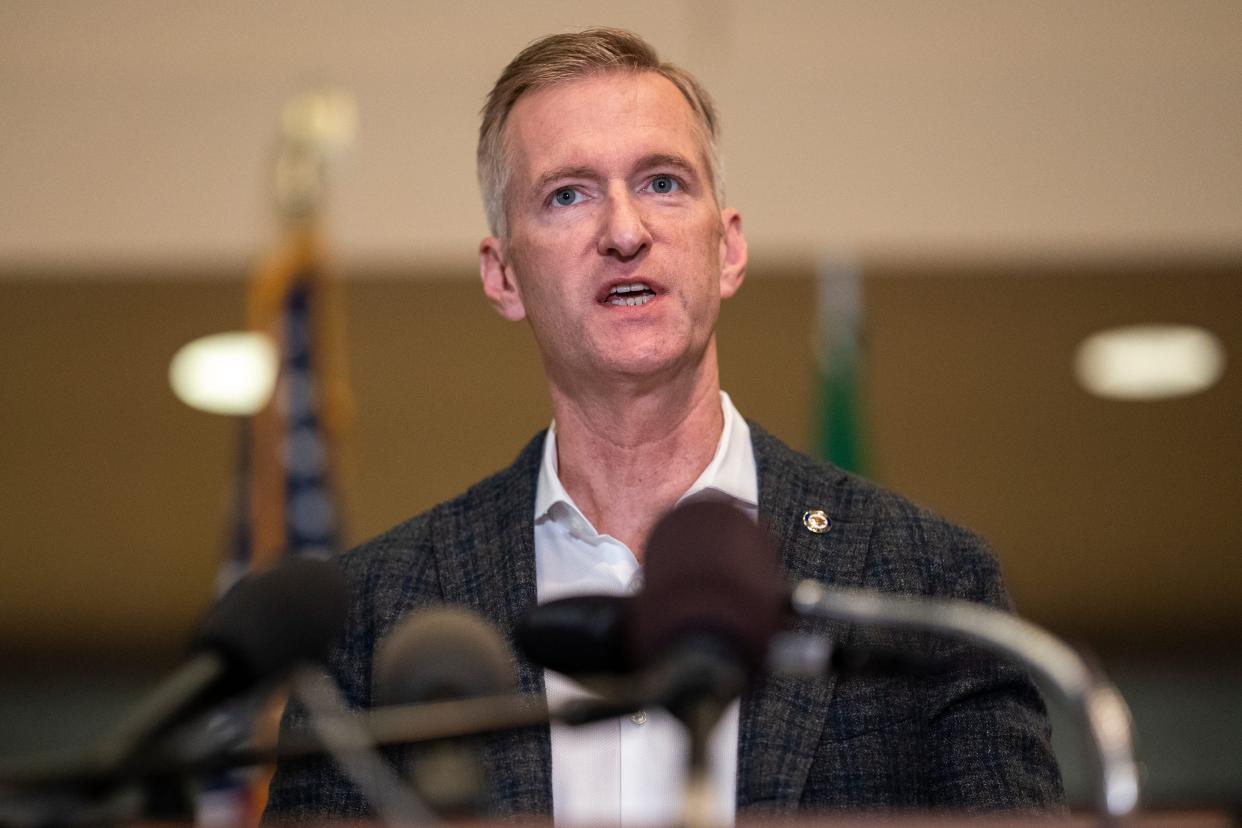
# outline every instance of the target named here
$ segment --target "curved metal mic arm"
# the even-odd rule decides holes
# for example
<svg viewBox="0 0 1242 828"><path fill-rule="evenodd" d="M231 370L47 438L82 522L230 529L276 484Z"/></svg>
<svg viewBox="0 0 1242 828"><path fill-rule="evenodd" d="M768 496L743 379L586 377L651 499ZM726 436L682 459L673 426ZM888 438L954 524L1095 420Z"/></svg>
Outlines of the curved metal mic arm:
<svg viewBox="0 0 1242 828"><path fill-rule="evenodd" d="M1097 771L1097 800L1102 813L1117 820L1133 814L1139 806L1139 770L1134 756L1131 713L1118 690L1069 646L1040 627L1003 612L964 601L893 596L862 590L830 589L812 580L803 580L794 588L790 604L799 615L888 627L939 633L967 640L993 652L1018 660L1051 687L1080 719L1090 737Z"/></svg>
<svg viewBox="0 0 1242 828"><path fill-rule="evenodd" d="M292 688L308 711L310 728L346 776L374 807L384 825L394 828L409 825L438 826L439 821L390 765L376 752L377 744L368 731L350 711L335 684L313 666L294 671Z"/></svg>

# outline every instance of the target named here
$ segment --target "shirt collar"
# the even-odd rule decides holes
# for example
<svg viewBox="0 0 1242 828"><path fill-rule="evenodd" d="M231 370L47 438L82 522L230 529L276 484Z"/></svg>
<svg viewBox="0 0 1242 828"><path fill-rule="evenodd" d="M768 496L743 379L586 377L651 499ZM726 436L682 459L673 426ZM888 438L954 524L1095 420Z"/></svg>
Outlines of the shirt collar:
<svg viewBox="0 0 1242 828"><path fill-rule="evenodd" d="M749 426L733 405L727 393L721 390L720 397L723 419L723 426L716 450L710 462L680 499L679 503L696 496L709 497L722 495L752 509L758 507L758 482ZM538 478L535 503L535 518L538 522L546 517L556 520L559 513L582 515L560 482L556 446L556 424L554 420L548 428L543 448L543 457ZM564 505L554 510L558 503Z"/></svg>

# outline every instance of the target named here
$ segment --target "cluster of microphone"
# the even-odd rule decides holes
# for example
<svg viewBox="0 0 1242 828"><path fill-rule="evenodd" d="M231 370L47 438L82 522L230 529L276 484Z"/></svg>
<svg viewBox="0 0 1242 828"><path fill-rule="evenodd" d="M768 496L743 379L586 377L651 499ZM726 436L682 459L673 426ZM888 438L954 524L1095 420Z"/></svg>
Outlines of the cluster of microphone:
<svg viewBox="0 0 1242 828"><path fill-rule="evenodd" d="M518 695L513 650L501 631L463 608L420 609L398 622L375 650L373 709L352 712L322 668L345 622L348 592L335 564L297 559L243 579L211 609L193 639L188 659L97 744L66 758L0 770L0 824L65 825L172 816L193 805L195 781L226 769L306 756L331 756L385 823L429 823L451 816L478 816L488 790L475 736L552 721L585 724L655 706L664 707L686 726L689 738L687 803L703 797L693 787L707 785L707 737L727 706L768 670L809 674L938 671L953 665L929 663L918 653L858 651L813 635L788 632L790 619L800 616L944 634L1019 660L1083 717L1099 768L1100 808L1111 815L1125 815L1137 807L1137 775L1130 750L1129 716L1119 695L1072 650L1026 622L976 605L834 590L809 581L790 588L780 574L779 556L765 528L728 504L703 500L682 505L658 523L647 545L643 589L633 596L581 595L532 607L511 635L529 661L583 681L595 693L550 710L542 698ZM290 734L278 745L248 745L207 735L204 723L214 713L263 697L290 678L292 690L308 713L308 730ZM417 753L408 777L397 770L380 749L395 746Z"/></svg>

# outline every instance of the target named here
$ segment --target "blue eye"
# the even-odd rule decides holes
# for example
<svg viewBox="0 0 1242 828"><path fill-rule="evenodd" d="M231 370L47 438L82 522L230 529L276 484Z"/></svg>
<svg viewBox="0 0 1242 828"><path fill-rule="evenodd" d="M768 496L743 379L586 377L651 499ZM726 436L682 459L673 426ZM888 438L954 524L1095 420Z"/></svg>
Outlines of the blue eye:
<svg viewBox="0 0 1242 828"><path fill-rule="evenodd" d="M652 191L658 194L666 194L674 192L680 189L680 183L673 177L666 175L659 175L652 179L649 186Z"/></svg>
<svg viewBox="0 0 1242 828"><path fill-rule="evenodd" d="M571 187L564 187L555 191L552 199L553 203L559 206L571 206L575 204L579 201L580 193L575 189Z"/></svg>

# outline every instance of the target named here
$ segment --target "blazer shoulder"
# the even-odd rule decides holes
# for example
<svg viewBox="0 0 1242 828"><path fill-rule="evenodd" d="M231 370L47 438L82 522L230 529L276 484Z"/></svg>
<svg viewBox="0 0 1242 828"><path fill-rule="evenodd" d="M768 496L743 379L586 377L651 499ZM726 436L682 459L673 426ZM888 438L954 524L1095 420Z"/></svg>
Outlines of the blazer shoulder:
<svg viewBox="0 0 1242 828"><path fill-rule="evenodd" d="M889 590L944 594L1007 606L998 561L982 537L902 495L854 473L848 472L826 461L793 450L752 421L750 425L760 480L760 498L770 504L784 503L824 509L834 521L868 526L870 536L866 580Z"/></svg>
<svg viewBox="0 0 1242 828"><path fill-rule="evenodd" d="M761 486L761 497L766 493L775 498L793 498L808 503L817 502L831 508L833 517L852 522L896 521L928 521L948 524L943 519L899 494L857 474L844 470L828 461L810 456L791 448L751 420L749 424Z"/></svg>

